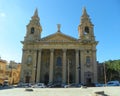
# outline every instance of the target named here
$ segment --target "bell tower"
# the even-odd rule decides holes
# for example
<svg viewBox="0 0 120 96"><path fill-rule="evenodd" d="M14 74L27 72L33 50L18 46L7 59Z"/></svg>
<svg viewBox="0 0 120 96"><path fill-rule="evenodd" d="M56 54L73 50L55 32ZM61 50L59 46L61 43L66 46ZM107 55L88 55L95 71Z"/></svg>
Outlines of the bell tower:
<svg viewBox="0 0 120 96"><path fill-rule="evenodd" d="M87 13L86 9L84 6L82 13L80 25L78 27L79 35L79 39L81 39L81 41L94 41L95 39L93 29L94 26L91 21L88 14Z"/></svg>
<svg viewBox="0 0 120 96"><path fill-rule="evenodd" d="M36 9L33 16L32 16L30 21L28 25L27 26L27 32L25 37L25 41L34 41L42 39L41 38L42 27L41 26L39 20L40 22L40 19L38 15L38 10Z"/></svg>
<svg viewBox="0 0 120 96"><path fill-rule="evenodd" d="M94 26L91 21L88 14L87 13L86 9L84 6L82 13L80 24L78 27L79 35L79 40L81 41L80 43L84 45L82 46L83 48L80 52L81 65L80 66L82 71L81 72L81 82L86 84L89 85L94 82L97 82L97 66L96 51L97 51L96 47L98 43L99 42L95 40L94 31Z"/></svg>

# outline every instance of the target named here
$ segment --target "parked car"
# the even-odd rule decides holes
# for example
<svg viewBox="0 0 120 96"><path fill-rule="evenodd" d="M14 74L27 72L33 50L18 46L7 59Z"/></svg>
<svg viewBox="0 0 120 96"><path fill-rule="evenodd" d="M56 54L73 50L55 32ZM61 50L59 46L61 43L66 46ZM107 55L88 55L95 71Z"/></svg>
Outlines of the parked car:
<svg viewBox="0 0 120 96"><path fill-rule="evenodd" d="M107 82L107 84L105 85L110 86L120 86L120 82L116 80L115 81L111 81Z"/></svg>
<svg viewBox="0 0 120 96"><path fill-rule="evenodd" d="M9 86L8 80L5 80L3 83L4 88L5 86Z"/></svg>
<svg viewBox="0 0 120 96"><path fill-rule="evenodd" d="M73 84L68 84L64 85L64 88L77 88L82 86L82 84L81 84L71 83Z"/></svg>
<svg viewBox="0 0 120 96"><path fill-rule="evenodd" d="M31 87L34 88L46 88L45 84L43 83L38 83L36 84L35 84Z"/></svg>
<svg viewBox="0 0 120 96"><path fill-rule="evenodd" d="M105 85L100 83L95 83L95 87L103 87Z"/></svg>
<svg viewBox="0 0 120 96"><path fill-rule="evenodd" d="M47 85L47 87L51 88L54 87L54 83L53 82L49 82Z"/></svg>
<svg viewBox="0 0 120 96"><path fill-rule="evenodd" d="M20 82L17 86L18 87L25 87L23 88L31 87L33 85L30 83L24 83Z"/></svg>
<svg viewBox="0 0 120 96"><path fill-rule="evenodd" d="M75 85L77 86L75 87L80 87L84 85L80 83Z"/></svg>
<svg viewBox="0 0 120 96"><path fill-rule="evenodd" d="M4 87L2 86L4 85L0 83L0 88Z"/></svg>
<svg viewBox="0 0 120 96"><path fill-rule="evenodd" d="M66 84L65 86L64 84L64 88L69 88L70 86L70 84Z"/></svg>
<svg viewBox="0 0 120 96"><path fill-rule="evenodd" d="M62 83L61 86L63 89L64 87L66 84L67 83Z"/></svg>
<svg viewBox="0 0 120 96"><path fill-rule="evenodd" d="M47 85L47 87L52 88L59 88L63 86L62 84L61 86L61 82L49 82Z"/></svg>

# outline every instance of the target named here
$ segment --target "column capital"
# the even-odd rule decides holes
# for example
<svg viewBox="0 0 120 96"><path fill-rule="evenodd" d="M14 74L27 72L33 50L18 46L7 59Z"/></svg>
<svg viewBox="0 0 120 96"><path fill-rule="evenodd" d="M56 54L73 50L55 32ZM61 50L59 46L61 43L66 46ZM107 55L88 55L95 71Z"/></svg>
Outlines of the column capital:
<svg viewBox="0 0 120 96"><path fill-rule="evenodd" d="M65 51L66 53L67 49L62 49L64 53Z"/></svg>
<svg viewBox="0 0 120 96"><path fill-rule="evenodd" d="M50 52L54 52L54 49L50 49Z"/></svg>
<svg viewBox="0 0 120 96"><path fill-rule="evenodd" d="M79 52L79 49L75 49L76 52Z"/></svg>
<svg viewBox="0 0 120 96"><path fill-rule="evenodd" d="M41 49L37 50L40 52L43 50Z"/></svg>

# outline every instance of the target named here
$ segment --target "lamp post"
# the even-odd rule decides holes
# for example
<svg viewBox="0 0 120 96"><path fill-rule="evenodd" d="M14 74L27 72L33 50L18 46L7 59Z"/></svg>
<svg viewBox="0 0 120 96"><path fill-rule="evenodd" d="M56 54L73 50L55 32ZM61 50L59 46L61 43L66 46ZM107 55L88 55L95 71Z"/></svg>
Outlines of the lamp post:
<svg viewBox="0 0 120 96"><path fill-rule="evenodd" d="M106 87L106 74L105 63L103 64L104 70L104 81Z"/></svg>

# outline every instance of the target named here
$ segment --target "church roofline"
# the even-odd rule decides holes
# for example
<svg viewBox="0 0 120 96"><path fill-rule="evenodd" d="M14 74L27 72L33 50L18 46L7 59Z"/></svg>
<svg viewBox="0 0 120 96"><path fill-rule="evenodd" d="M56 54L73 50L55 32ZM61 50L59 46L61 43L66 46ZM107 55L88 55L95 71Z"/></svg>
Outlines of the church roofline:
<svg viewBox="0 0 120 96"><path fill-rule="evenodd" d="M47 40L45 39L50 38L55 35L59 34L72 39L76 41L78 40L78 39L71 36L65 34L61 32L56 32L54 33L49 35L42 38L40 39L43 40Z"/></svg>

